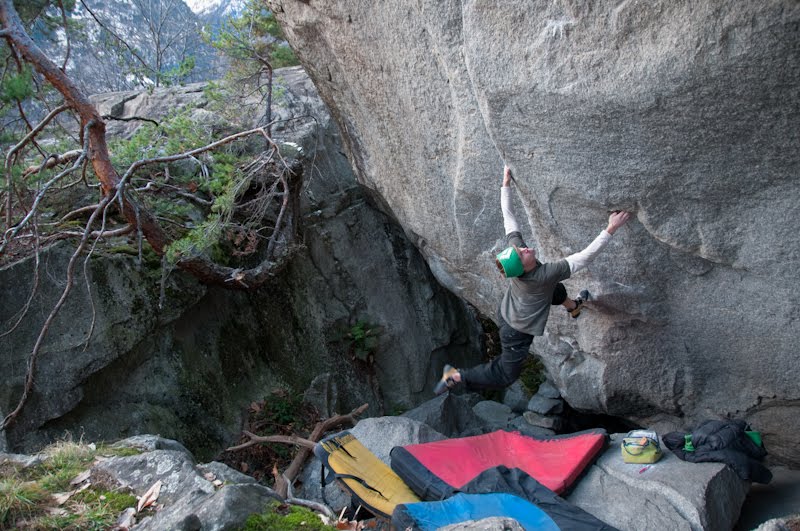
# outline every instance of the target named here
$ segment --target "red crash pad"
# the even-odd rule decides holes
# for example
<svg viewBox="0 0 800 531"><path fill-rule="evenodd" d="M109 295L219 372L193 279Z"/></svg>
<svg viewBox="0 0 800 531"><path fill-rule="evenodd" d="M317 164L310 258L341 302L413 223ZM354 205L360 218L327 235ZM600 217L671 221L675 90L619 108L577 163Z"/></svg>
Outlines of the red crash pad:
<svg viewBox="0 0 800 531"><path fill-rule="evenodd" d="M554 492L561 494L568 490L584 470L604 448L608 437L604 429L577 432L573 434L543 438L537 438L510 431L499 431L482 435L426 443L393 448L391 455L391 468L423 499L443 499L488 469L500 466L520 469Z"/></svg>

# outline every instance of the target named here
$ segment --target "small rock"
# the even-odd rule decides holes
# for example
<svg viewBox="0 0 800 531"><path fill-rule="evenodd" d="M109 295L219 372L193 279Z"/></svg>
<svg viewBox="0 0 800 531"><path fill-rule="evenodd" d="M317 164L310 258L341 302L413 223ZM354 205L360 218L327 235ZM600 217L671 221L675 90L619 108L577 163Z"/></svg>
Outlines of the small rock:
<svg viewBox="0 0 800 531"><path fill-rule="evenodd" d="M558 431L562 426L562 421L560 417L552 417L541 415L533 411L526 411L523 415L524 420L533 426L537 426Z"/></svg>
<svg viewBox="0 0 800 531"><path fill-rule="evenodd" d="M35 466L41 464L43 460L40 456L36 455L30 456L29 455L13 454L4 453L0 452L0 464L7 463L12 463L24 468Z"/></svg>
<svg viewBox="0 0 800 531"><path fill-rule="evenodd" d="M545 438L555 435L555 431L554 430L532 425L525 420L523 416L520 416L513 419L509 422L509 428L520 432L521 434L538 438Z"/></svg>
<svg viewBox="0 0 800 531"><path fill-rule="evenodd" d="M474 413L480 420L483 425L490 430L507 428L509 422L513 417L511 408L506 405L494 401L487 400L477 403L472 409Z"/></svg>
<svg viewBox="0 0 800 531"><path fill-rule="evenodd" d="M527 404L526 409L542 415L557 415L563 413L564 407L564 403L562 399L549 398L536 394L530 400Z"/></svg>
<svg viewBox="0 0 800 531"><path fill-rule="evenodd" d="M506 390L504 394L503 403L511 408L511 410L517 413L522 413L527 409L527 405L530 398L530 394L524 387L518 379L508 388Z"/></svg>
<svg viewBox="0 0 800 531"><path fill-rule="evenodd" d="M561 398L561 394L557 387L553 383L547 380L539 386L536 394L540 395L546 398L550 398L554 399Z"/></svg>

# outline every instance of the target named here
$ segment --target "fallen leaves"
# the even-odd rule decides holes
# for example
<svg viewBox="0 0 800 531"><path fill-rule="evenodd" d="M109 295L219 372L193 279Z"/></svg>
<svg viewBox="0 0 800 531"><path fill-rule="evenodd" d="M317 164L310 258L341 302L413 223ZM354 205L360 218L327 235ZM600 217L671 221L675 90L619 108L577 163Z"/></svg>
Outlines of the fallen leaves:
<svg viewBox="0 0 800 531"><path fill-rule="evenodd" d="M74 495L90 487L92 483L88 481L91 475L91 470L86 470L74 478L70 482L70 486L77 487L71 491L51 494L51 499L59 506L63 505Z"/></svg>
<svg viewBox="0 0 800 531"><path fill-rule="evenodd" d="M159 480L148 489L145 493L139 500L136 511L140 512L144 509L154 504L157 500L163 483Z"/></svg>

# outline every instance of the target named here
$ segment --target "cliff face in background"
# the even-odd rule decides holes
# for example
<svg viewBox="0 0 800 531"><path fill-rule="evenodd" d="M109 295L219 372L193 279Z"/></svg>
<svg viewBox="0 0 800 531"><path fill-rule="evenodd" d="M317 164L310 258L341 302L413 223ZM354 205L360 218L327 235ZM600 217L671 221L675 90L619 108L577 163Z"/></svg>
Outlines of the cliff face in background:
<svg viewBox="0 0 800 531"><path fill-rule="evenodd" d="M795 2L577 2L497 2L486 0L395 2L356 0L268 0L294 48L338 122L358 180L369 187L412 238L441 282L491 316L505 288L490 260L503 235L498 192L504 160L518 178L516 210L526 238L546 261L559 259L586 246L605 224L609 209L634 210L635 218L588 269L566 283L571 292L588 287L597 299L578 321L554 311L545 335L533 345L572 407L622 416L664 430L719 416L745 418L764 433L770 453L800 466L800 445L785 427L800 425L799 311L797 307L800 136L800 6Z"/></svg>
<svg viewBox="0 0 800 531"><path fill-rule="evenodd" d="M337 129L307 75L298 67L277 70L273 134L276 143L292 142L302 147L300 243L305 244L278 278L255 291L241 292L206 286L176 270L166 277L164 307L158 306L162 271L157 258L140 267L129 253L98 250L88 264L86 281L81 264L70 298L51 327L39 359L34 390L16 423L0 436L0 450L31 452L67 433L90 440L112 440L134 434L155 433L179 440L207 459L238 437L247 406L279 387L300 394L315 379L314 389L334 409L321 414L345 413L368 402L368 415L381 415L413 407L428 399L445 361L472 365L480 359L478 323L464 303L437 283L424 260L395 223L368 203L341 150ZM42 253L36 298L21 325L0 338L0 418L12 410L21 395L28 356L44 321L64 287L64 270L73 250L65 241ZM223 129L235 126L213 111L201 84L145 92L104 94L92 98L101 114L158 118L185 108L199 126ZM11 323L29 295L34 278L31 258L0 269L0 323ZM357 361L344 336L360 320L379 330L372 364ZM257 95L250 106L237 107L239 117L257 122L264 110ZM108 135L128 136L139 122L111 122ZM182 170L200 172L195 164ZM91 285L91 304L85 283Z"/></svg>

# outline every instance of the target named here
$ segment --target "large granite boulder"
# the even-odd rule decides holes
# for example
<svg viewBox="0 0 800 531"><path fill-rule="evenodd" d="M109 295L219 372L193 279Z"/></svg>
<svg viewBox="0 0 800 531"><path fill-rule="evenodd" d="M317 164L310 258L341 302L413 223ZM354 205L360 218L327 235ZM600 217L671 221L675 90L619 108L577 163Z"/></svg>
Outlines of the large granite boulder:
<svg viewBox="0 0 800 531"><path fill-rule="evenodd" d="M571 293L587 287L595 298L578 321L554 314L545 335L533 344L565 400L575 409L613 414L665 430L688 427L709 416L745 417L763 432L769 451L789 464L800 465L800 446L784 426L800 424L800 365L797 354L800 320L792 302L800 254L798 195L800 108L800 5L789 0L743 3L732 0L633 2L498 2L483 0L396 2L353 0L268 0L289 40L337 120L358 179L369 187L412 238L441 282L491 316L505 287L490 258L503 237L498 193L503 162L510 164L516 177L515 205L525 238L545 260L557 260L586 246L604 226L609 209L630 209L636 216L589 268L566 283Z"/></svg>

